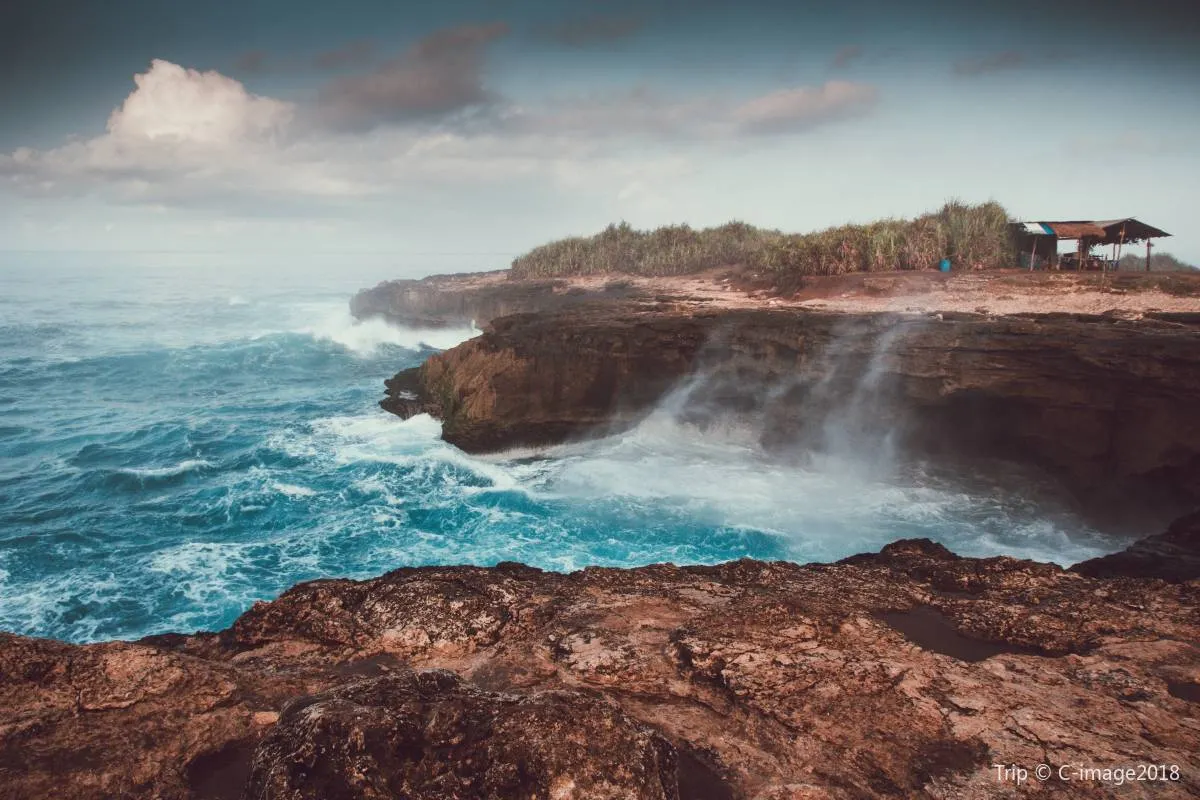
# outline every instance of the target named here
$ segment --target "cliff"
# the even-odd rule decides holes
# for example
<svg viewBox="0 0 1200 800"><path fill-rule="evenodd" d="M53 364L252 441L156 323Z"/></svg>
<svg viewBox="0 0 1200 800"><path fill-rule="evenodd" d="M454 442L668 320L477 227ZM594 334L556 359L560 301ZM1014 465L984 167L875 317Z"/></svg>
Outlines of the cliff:
<svg viewBox="0 0 1200 800"><path fill-rule="evenodd" d="M561 279L511 281L506 270L486 273L438 275L416 280L387 281L356 293L350 300L350 314L359 319L377 317L399 324L415 327L465 326L474 323L481 326L498 317L519 313L566 309L586 302L627 299L642 294L628 281L618 279L595 281L582 285Z"/></svg>
<svg viewBox="0 0 1200 800"><path fill-rule="evenodd" d="M764 447L826 446L832 422L869 442L888 436L897 447L946 459L1003 458L1044 470L1085 509L1102 516L1150 514L1159 524L1200 504L1200 418L1193 403L1200 394L1200 325L1187 314L1126 319L1113 315L851 314L792 309L705 309L684 303L629 303L587 304L551 313L519 314L494 320L484 334L389 380L383 407L404 417L427 411L443 421L443 438L471 453L545 444L616 430L635 424L672 389L688 387L682 413L699 422L723 413L758 420Z"/></svg>
<svg viewBox="0 0 1200 800"><path fill-rule="evenodd" d="M224 632L79 646L0 633L0 798L135 798L651 798L1004 798L1046 790L1065 798L1193 797L1200 792L1200 586L1142 577L1095 579L1049 565L1003 558L965 559L925 540L910 540L829 566L743 561L711 566L547 573L518 565L401 569L370 581L324 580L298 585L273 602L257 604ZM1081 777L1076 767L1122 767L1164 764L1159 780L1118 783ZM1029 771L1020 787L996 765L1013 763ZM1039 763L1051 764L1053 777L1039 781L1031 770Z"/></svg>

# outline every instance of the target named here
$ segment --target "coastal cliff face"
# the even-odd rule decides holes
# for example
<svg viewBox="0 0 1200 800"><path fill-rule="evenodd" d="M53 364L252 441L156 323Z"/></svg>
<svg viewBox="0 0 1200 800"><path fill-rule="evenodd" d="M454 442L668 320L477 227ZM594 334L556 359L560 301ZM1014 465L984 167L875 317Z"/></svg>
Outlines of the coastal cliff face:
<svg viewBox="0 0 1200 800"><path fill-rule="evenodd" d="M574 285L565 280L509 280L507 271L462 275L439 275L416 280L387 281L356 293L350 300L350 314L359 319L377 317L399 324L415 327L465 326L474 323L481 326L496 318L517 313L560 310L588 302L628 299L642 294L628 282L616 279L586 288Z"/></svg>
<svg viewBox="0 0 1200 800"><path fill-rule="evenodd" d="M661 566L555 574L518 565L401 569L370 581L324 580L298 585L273 602L257 604L225 632L81 646L0 634L0 797L9 798L655 798L998 798L1051 790L1056 797L1194 797L1200 792L1200 585L1144 577L1092 578L1051 565L1001 558L966 560L927 540L909 540L829 566L741 561L710 567ZM1076 767L1109 768L1163 764L1156 780L1119 783L1081 776ZM995 764L1014 764L1030 771L1020 787ZM1037 779L1031 769L1042 762L1054 767L1050 780ZM1196 537L1194 520L1180 523L1175 535ZM1136 560L1122 574L1146 574L1147 564Z"/></svg>
<svg viewBox="0 0 1200 800"><path fill-rule="evenodd" d="M484 334L390 380L383 407L404 417L427 411L444 422L443 438L471 453L550 443L630 427L670 391L684 386L681 414L699 422L725 412L759 420L764 447L827 446L832 421L840 432L888 441L914 452L954 458L1003 458L1044 469L1085 507L1106 513L1112 506L1173 516L1200 504L1200 419L1194 404L1200 393L1200 327L1187 318L1124 320L1115 317L845 314L789 310L697 310L661 302L658 306L598 304L552 313L514 315L496 320Z"/></svg>

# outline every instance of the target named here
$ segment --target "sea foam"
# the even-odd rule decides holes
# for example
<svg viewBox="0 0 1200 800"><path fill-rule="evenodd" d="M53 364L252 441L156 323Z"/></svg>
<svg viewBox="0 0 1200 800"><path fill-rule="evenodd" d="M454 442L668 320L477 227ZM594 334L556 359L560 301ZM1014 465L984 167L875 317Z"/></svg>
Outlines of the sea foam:
<svg viewBox="0 0 1200 800"><path fill-rule="evenodd" d="M360 356L374 355L381 347L390 346L412 350L429 349L448 349L479 334L475 326L427 329L395 326L379 318L356 320L345 309L326 315L319 323L302 328L300 332L308 334L317 339L331 341Z"/></svg>
<svg viewBox="0 0 1200 800"><path fill-rule="evenodd" d="M186 459L172 466L136 468L122 468L117 471L123 474L142 479L157 479L173 477L194 471L213 467L214 465L211 461L204 459Z"/></svg>

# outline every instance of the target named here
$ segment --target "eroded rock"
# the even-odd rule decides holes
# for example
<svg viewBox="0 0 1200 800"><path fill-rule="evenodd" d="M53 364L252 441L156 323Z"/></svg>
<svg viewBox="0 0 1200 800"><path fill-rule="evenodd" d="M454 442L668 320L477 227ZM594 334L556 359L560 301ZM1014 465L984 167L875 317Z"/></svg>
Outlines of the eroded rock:
<svg viewBox="0 0 1200 800"><path fill-rule="evenodd" d="M610 701L572 691L550 691L521 695L486 692L464 684L450 671L402 672L347 684L326 693L293 701L284 709L279 722L256 750L246 792L249 797L333 799L362 797L440 800L451 798L594 798L598 800L678 800L679 766L674 747L655 731L631 719Z"/></svg>
<svg viewBox="0 0 1200 800"><path fill-rule="evenodd" d="M911 540L827 566L742 561L709 567L593 568L566 575L517 566L402 569L369 581L315 581L253 608L225 632L81 646L5 635L0 642L0 797L363 797L998 798L1050 790L1060 797L1190 797L1200 793L1200 645L1200 583L1131 578L1096 579L1050 565L1004 558L962 559L928 540ZM1093 782L1007 783L997 778L993 764L1179 765L1180 780L1119 786Z"/></svg>
<svg viewBox="0 0 1200 800"><path fill-rule="evenodd" d="M1143 539L1121 552L1085 561L1072 567L1073 571L1094 577L1147 577L1179 582L1200 579L1200 511L1178 519L1162 534Z"/></svg>
<svg viewBox="0 0 1200 800"><path fill-rule="evenodd" d="M1200 503L1200 418L1192 408L1200 390L1200 325L1173 322L1059 315L992 317L964 314L915 315L826 313L788 309L697 310L692 306L613 304L498 318L485 333L389 380L383 407L404 417L427 411L443 421L443 438L471 453L540 445L620 430L639 422L670 390L688 386L680 417L700 424L722 413L759 425L765 448L828 447L829 429L851 431L870 440L888 438L904 450L946 459L1002 458L1045 472L1092 517L1159 526Z"/></svg>

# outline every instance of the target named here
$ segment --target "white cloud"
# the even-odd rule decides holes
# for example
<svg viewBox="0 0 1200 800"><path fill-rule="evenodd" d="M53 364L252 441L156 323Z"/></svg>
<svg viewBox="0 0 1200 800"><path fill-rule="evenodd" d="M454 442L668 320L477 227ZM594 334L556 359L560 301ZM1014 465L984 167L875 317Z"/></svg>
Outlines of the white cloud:
<svg viewBox="0 0 1200 800"><path fill-rule="evenodd" d="M779 92L743 102L721 97L672 98L644 87L600 96L552 101L532 109L509 104L474 117L411 118L362 130L331 130L314 122L319 116L292 103L254 94L235 79L158 60L134 79L135 89L110 116L105 134L47 150L21 148L0 157L0 185L34 197L98 195L107 200L146 206L207 207L248 214L317 212L372 198L418 197L432 187L495 185L511 181L619 198L646 197L683 163L704 161L702 149L745 134L789 133L869 108L876 96L872 88L843 81ZM366 94L384 103L371 111L422 110L449 97L455 105L477 98L480 51L502 28L460 29L423 40L397 62L410 70L383 95ZM428 69L451 78L416 91ZM378 76L394 76L387 66Z"/></svg>
<svg viewBox="0 0 1200 800"><path fill-rule="evenodd" d="M135 89L109 117L104 135L46 150L19 148L8 156L0 155L0 177L29 195L76 195L99 189L125 201L185 204L246 194L300 193L306 195L342 196L371 190L327 160L327 154L293 130L294 104L250 93L240 82L214 71L202 72L157 59L145 73L134 76Z"/></svg>
<svg viewBox="0 0 1200 800"><path fill-rule="evenodd" d="M819 87L802 87L774 92L746 102L736 110L735 117L744 131L763 133L777 133L807 129L822 123L860 113L872 107L878 101L878 92L873 86L845 81L830 81Z"/></svg>
<svg viewBox="0 0 1200 800"><path fill-rule="evenodd" d="M143 141L187 142L208 146L227 146L249 141L269 140L282 133L293 117L294 109L291 103L250 94L241 83L214 71L202 72L161 60L154 60L146 73L134 77L136 88L119 108L110 115L107 126L108 136L128 144Z"/></svg>

